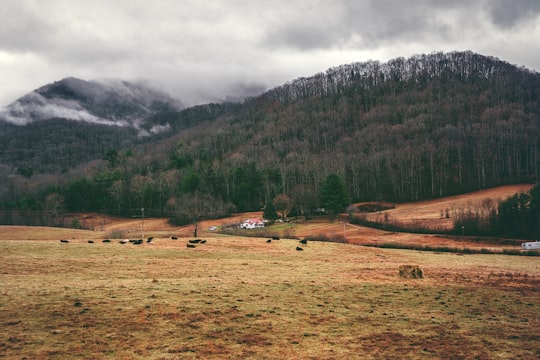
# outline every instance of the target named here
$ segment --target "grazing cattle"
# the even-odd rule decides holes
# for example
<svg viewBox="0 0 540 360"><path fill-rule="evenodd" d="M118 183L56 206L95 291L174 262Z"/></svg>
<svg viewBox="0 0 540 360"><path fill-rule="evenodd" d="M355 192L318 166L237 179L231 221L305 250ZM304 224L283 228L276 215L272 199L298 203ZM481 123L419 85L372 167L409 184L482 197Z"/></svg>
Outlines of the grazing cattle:
<svg viewBox="0 0 540 360"><path fill-rule="evenodd" d="M302 239L304 240L300 240L299 242L304 245L307 245L307 241L309 240L306 239Z"/></svg>
<svg viewBox="0 0 540 360"><path fill-rule="evenodd" d="M147 243L151 243L153 241L154 237L148 237L147 242Z"/></svg>
<svg viewBox="0 0 540 360"><path fill-rule="evenodd" d="M199 239L195 239L193 240L189 240L189 243L196 244L201 242L201 240Z"/></svg>
<svg viewBox="0 0 540 360"><path fill-rule="evenodd" d="M139 245L143 244L143 240L141 239L137 239L139 240L136 240L132 243L135 245Z"/></svg>
<svg viewBox="0 0 540 360"><path fill-rule="evenodd" d="M88 240L89 245L90 244L93 244L95 242L92 240Z"/></svg>
<svg viewBox="0 0 540 360"><path fill-rule="evenodd" d="M266 243L271 243L272 241L272 239L268 239L267 241L266 239Z"/></svg>
<svg viewBox="0 0 540 360"><path fill-rule="evenodd" d="M60 242L63 243L69 243L69 241L64 239L61 239Z"/></svg>
<svg viewBox="0 0 540 360"><path fill-rule="evenodd" d="M193 244L188 243L187 246L187 248L194 248L197 247Z"/></svg>
<svg viewBox="0 0 540 360"><path fill-rule="evenodd" d="M112 241L108 239L105 239L101 242L105 243L109 243Z"/></svg>
<svg viewBox="0 0 540 360"><path fill-rule="evenodd" d="M175 236L171 236L172 241L173 240L177 240L178 238Z"/></svg>
<svg viewBox="0 0 540 360"><path fill-rule="evenodd" d="M272 236L272 240L280 240L280 237L278 236Z"/></svg>
<svg viewBox="0 0 540 360"><path fill-rule="evenodd" d="M121 240L120 243L121 244L125 244L129 242L128 240L124 239L125 240Z"/></svg>
<svg viewBox="0 0 540 360"><path fill-rule="evenodd" d="M202 240L201 239L200 244L204 244L208 241L206 240Z"/></svg>
<svg viewBox="0 0 540 360"><path fill-rule="evenodd" d="M296 247L296 250L299 251L303 251L304 249L300 247Z"/></svg>

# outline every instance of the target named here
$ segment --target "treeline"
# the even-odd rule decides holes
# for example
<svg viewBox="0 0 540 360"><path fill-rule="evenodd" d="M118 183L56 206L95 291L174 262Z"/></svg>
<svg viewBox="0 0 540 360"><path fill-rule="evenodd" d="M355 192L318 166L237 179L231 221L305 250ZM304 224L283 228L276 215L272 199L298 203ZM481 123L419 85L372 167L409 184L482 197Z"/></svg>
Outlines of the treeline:
<svg viewBox="0 0 540 360"><path fill-rule="evenodd" d="M213 168L211 163L195 160L184 150L185 144L179 143L174 152L169 155L167 169L152 168L150 163L141 166L141 158L130 151L120 153L113 150L108 151L105 158L107 165L93 177L85 177L63 184L48 187L37 193L24 196L20 200L0 203L0 223L4 224L65 226L63 219L66 213L95 212L132 217L169 217L174 224L194 223L203 219L224 217L234 212L265 210L266 218L275 219L279 216L285 218L289 214L309 217L317 207L326 207L327 212L334 215L345 210L350 200L342 179L336 174L330 174L322 183L318 193L310 185L298 184L288 194L282 193L280 169L268 167L258 169L255 163L229 168Z"/></svg>
<svg viewBox="0 0 540 360"><path fill-rule="evenodd" d="M515 244L515 241L506 239L519 239L536 240L540 238L540 184L536 184L526 193L515 194L510 198L497 202L490 199L475 203L469 203L461 208L454 208L450 211L446 209L446 216L453 219L453 228L451 229L424 226L420 223L405 224L389 220L386 216L383 221L369 221L366 216L350 214L350 223L372 227L388 231L401 231L425 234L439 234L454 235L459 237L468 236L492 237L497 239L488 240L484 238L483 241L501 244ZM441 209L441 219L443 214Z"/></svg>
<svg viewBox="0 0 540 360"><path fill-rule="evenodd" d="M461 209L454 215L454 233L459 234L467 233L469 235L492 236L536 240L540 239L540 186L538 183L527 193L516 194L498 204L487 201L481 204L477 204L466 209Z"/></svg>

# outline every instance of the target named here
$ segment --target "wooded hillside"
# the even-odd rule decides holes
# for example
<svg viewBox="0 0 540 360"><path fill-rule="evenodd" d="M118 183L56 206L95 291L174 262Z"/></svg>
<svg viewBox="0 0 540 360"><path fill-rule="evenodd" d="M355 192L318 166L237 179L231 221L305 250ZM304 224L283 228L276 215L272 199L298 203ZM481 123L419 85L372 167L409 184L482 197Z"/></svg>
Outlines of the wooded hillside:
<svg viewBox="0 0 540 360"><path fill-rule="evenodd" d="M300 79L269 92L251 102L249 109L239 116L235 127L218 139L230 144L237 137L239 153L258 162L270 158L272 163L280 163L285 190L299 183L319 184L322 177L334 171L345 178L353 199L381 198L392 200L406 200L440 196L509 182L538 180L540 76L497 60L470 53L450 53L397 59L385 64L374 62L345 65L307 79ZM217 157L223 156L222 145L215 148Z"/></svg>
<svg viewBox="0 0 540 360"><path fill-rule="evenodd" d="M66 174L60 187L44 189L38 196L35 207L48 193L55 192L63 196L68 210L100 210L133 213L142 207L155 214L206 216L233 209L243 211L259 209L270 202L279 194L288 194L299 208L314 208L320 205L320 187L329 175L336 174L342 179L352 201L369 200L405 201L439 197L508 183L538 182L540 159L540 75L497 59L468 52L456 52L414 56L408 59L400 58L384 63L374 61L340 66L308 78L300 78L239 104L208 105L155 115L154 121L171 123L171 132L123 148L120 141L113 143L91 167L83 167L74 175ZM37 189L32 177L22 175L4 179L20 196ZM13 208L20 198L4 192L3 197Z"/></svg>

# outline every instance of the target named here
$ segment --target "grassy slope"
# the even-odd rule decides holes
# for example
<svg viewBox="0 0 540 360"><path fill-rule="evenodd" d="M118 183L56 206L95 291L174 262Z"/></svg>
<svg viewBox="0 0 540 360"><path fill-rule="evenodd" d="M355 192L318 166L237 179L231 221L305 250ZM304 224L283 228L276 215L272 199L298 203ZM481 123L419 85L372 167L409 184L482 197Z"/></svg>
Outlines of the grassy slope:
<svg viewBox="0 0 540 360"><path fill-rule="evenodd" d="M383 221L385 212L387 214L387 218L405 224L415 222L429 228L429 227L445 229L453 228L453 218L446 218L446 211L451 217L454 210L464 209L480 207L485 201L491 201L495 204L512 196L517 193L526 193L533 186L530 184L516 184L481 190L464 194L424 201L396 204L394 209L390 209L380 213L374 213L370 214L369 219L376 221Z"/></svg>

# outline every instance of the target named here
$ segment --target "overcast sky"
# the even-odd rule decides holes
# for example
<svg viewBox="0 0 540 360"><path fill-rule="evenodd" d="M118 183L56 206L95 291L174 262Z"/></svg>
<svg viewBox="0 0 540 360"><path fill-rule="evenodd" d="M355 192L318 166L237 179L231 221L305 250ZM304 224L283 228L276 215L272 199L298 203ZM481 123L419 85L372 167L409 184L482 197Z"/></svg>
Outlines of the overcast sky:
<svg viewBox="0 0 540 360"><path fill-rule="evenodd" d="M48 83L70 76L86 79L117 78L128 80L146 79L188 105L256 94L301 76L309 76L334 66L371 60L385 61L397 57L438 51L471 50L540 72L540 0L299 0L70 0L2 0L0 8L0 105L7 105L26 93Z"/></svg>

